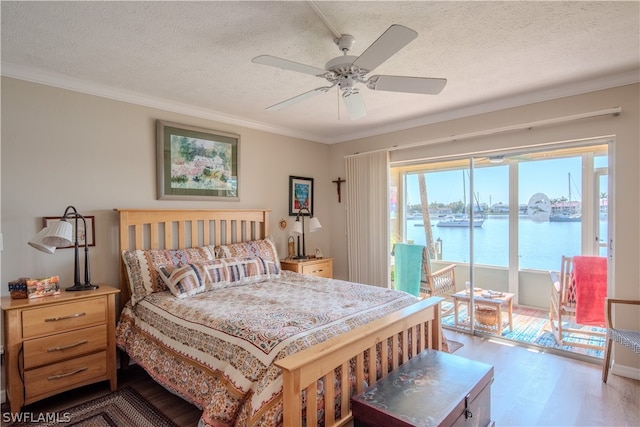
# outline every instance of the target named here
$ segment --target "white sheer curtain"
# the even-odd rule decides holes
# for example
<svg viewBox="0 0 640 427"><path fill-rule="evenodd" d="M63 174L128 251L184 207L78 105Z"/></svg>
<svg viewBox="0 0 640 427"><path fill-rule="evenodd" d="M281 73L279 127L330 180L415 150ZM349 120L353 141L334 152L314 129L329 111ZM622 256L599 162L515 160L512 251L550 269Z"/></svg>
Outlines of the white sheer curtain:
<svg viewBox="0 0 640 427"><path fill-rule="evenodd" d="M346 187L347 220L346 224L349 276L350 281L374 285L382 287L388 287L390 282L389 269L389 217L388 213L389 195L389 155L387 151L381 151L346 157Z"/></svg>

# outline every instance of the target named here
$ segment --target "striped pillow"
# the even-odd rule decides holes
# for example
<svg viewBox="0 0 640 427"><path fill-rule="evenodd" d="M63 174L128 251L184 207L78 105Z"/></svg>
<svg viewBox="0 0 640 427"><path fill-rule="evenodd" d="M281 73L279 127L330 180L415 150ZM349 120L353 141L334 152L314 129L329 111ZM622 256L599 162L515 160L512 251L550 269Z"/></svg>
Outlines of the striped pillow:
<svg viewBox="0 0 640 427"><path fill-rule="evenodd" d="M205 287L207 291L223 288L229 286L229 273L228 268L224 260L215 259L217 260L207 261L202 263L202 267L207 273Z"/></svg>
<svg viewBox="0 0 640 427"><path fill-rule="evenodd" d="M158 272L168 288L173 295L179 298L186 298L206 291L206 284L208 281L209 271L204 267L204 263L195 263L179 266L161 266L157 267Z"/></svg>
<svg viewBox="0 0 640 427"><path fill-rule="evenodd" d="M280 267L275 262L259 257L232 257L222 259L227 265L230 285L235 286L261 282L266 281L272 278L278 278L280 275Z"/></svg>

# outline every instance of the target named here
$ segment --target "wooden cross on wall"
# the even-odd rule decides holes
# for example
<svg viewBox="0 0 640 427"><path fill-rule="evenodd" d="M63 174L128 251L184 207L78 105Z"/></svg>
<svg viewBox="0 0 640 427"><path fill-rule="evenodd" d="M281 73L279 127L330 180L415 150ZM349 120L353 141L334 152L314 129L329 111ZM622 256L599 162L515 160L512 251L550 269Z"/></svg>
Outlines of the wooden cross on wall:
<svg viewBox="0 0 640 427"><path fill-rule="evenodd" d="M338 179L333 181L331 181L337 185L337 190L339 204L341 201L341 184L345 182L346 182L346 180L342 180L339 176Z"/></svg>

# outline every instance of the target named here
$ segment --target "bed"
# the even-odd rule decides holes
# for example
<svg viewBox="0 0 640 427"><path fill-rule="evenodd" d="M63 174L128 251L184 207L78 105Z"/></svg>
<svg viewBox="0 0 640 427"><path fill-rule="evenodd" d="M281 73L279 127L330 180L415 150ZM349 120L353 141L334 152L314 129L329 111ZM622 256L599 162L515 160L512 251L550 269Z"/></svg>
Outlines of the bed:
<svg viewBox="0 0 640 427"><path fill-rule="evenodd" d="M199 424L205 426L335 426L343 425L351 420L350 397L376 382L398 366L427 348L441 349L440 298L419 299L401 292L337 280L306 276L280 270L277 252L269 234L269 210L143 210L117 209L119 216L119 239L121 254L121 312L116 334L117 345L122 350L121 365L130 357L167 389L204 410Z"/></svg>

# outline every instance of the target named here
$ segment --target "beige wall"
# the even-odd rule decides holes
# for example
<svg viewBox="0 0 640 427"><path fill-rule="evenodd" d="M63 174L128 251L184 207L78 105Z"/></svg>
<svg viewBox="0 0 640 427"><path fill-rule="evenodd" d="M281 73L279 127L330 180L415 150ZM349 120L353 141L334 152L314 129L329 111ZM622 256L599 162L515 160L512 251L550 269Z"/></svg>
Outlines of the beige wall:
<svg viewBox="0 0 640 427"><path fill-rule="evenodd" d="M609 178L613 187L610 193L610 207L613 213L610 217L614 251L611 266L610 296L640 299L640 222L637 215L640 210L640 127L640 85L636 84L529 105L462 119L336 144L331 147L330 176L345 176L344 156L367 151L419 143L462 134L480 132L526 123L621 107L623 111L618 118L609 116L583 120L472 139L435 144L391 152L392 159L417 159L482 151L611 135L615 136L615 141L610 148L610 165ZM332 207L332 229L331 251L336 260L334 271L337 277L348 278L346 261L345 204L341 206L334 203ZM637 357L625 349L620 349L617 362L631 370L630 374L640 378L640 365ZM638 326L638 317L631 319L619 319L621 326L626 321L629 327Z"/></svg>
<svg viewBox="0 0 640 427"><path fill-rule="evenodd" d="M32 248L26 244L40 229L43 216L60 216L67 205L73 205L83 214L96 216L96 246L90 249L92 281L118 285L119 277L116 208L266 208L272 210L270 229L277 242L279 251L285 253L288 231L278 229L278 221L284 217L291 227L292 219L288 215L288 175L313 177L315 181L315 212L324 226L323 231L308 235L307 248L320 247L327 256L331 255L329 247L331 224L327 200L333 200L333 185L325 166L329 160L329 145L277 135L97 97L9 78L2 78L2 212L1 216L5 247L2 253L1 294L8 294L7 281L23 276L34 277L59 274L64 285L73 281L73 249L63 249L50 256ZM240 169L240 202L210 201L156 201L155 142L155 119L241 134Z"/></svg>

